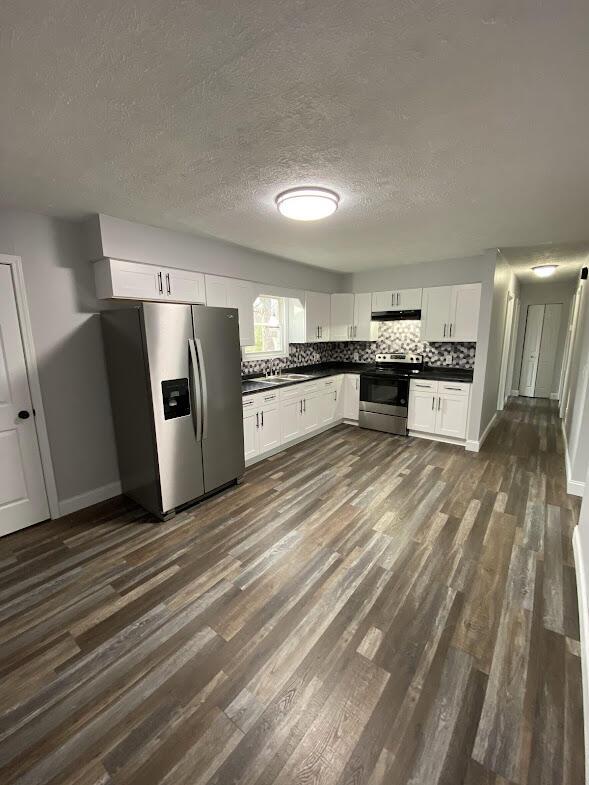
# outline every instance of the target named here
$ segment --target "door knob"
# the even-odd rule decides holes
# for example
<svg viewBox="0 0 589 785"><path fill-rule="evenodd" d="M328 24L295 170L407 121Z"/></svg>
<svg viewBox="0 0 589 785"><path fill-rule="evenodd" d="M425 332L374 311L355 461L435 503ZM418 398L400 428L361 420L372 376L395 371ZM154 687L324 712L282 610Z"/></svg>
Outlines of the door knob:
<svg viewBox="0 0 589 785"><path fill-rule="evenodd" d="M25 420L29 418L31 416L30 415L29 411L25 410L22 410L18 412L18 417L21 419Z"/></svg>

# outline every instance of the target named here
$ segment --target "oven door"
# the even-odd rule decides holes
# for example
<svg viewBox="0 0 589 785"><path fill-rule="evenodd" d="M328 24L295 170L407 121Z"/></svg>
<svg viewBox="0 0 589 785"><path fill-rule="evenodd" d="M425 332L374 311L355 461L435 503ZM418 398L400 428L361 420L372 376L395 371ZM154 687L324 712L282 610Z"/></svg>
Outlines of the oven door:
<svg viewBox="0 0 589 785"><path fill-rule="evenodd" d="M407 417L408 405L409 379L403 378L396 378L386 375L360 374L360 410L364 411L403 417Z"/></svg>

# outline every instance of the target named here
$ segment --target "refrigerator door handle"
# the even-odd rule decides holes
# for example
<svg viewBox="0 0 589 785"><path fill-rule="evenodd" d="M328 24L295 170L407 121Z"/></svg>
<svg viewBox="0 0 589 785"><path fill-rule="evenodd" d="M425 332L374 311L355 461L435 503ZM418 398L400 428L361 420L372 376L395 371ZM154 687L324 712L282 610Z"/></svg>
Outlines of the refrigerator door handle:
<svg viewBox="0 0 589 785"><path fill-rule="evenodd" d="M207 438L208 426L208 399L206 373L204 361L203 357L202 344L200 339L196 338L194 342L195 343L198 360L202 392L202 438L203 440Z"/></svg>
<svg viewBox="0 0 589 785"><path fill-rule="evenodd" d="M188 340L189 349L191 372L191 386L195 400L196 406L196 420L195 417L195 405L192 406L192 417L194 426L196 441L201 443L202 439L202 431L203 427L202 422L203 417L202 412L202 399L199 367L196 351L195 343L193 339Z"/></svg>

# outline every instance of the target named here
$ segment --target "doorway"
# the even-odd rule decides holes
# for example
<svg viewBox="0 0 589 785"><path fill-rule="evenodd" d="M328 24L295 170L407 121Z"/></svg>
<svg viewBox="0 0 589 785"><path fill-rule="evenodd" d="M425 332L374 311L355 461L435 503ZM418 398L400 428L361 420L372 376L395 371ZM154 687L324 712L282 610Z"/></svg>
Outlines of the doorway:
<svg viewBox="0 0 589 785"><path fill-rule="evenodd" d="M46 519L50 517L50 507L35 415L41 414L31 392L30 361L25 345L22 312L19 308L19 294L15 272L17 265L13 258L6 262L0 257L0 537Z"/></svg>
<svg viewBox="0 0 589 785"><path fill-rule="evenodd" d="M528 397L538 397L547 398L551 397L553 390L553 381L561 318L562 304L557 303L553 304L528 305L527 313L520 379L520 395Z"/></svg>

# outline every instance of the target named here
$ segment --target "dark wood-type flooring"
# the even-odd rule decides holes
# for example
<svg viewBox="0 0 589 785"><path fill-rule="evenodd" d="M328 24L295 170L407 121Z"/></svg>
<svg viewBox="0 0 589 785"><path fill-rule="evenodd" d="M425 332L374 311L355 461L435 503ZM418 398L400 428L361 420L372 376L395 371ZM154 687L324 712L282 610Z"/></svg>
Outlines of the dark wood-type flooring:
<svg viewBox="0 0 589 785"><path fill-rule="evenodd" d="M562 438L554 403L519 399L509 404L479 455L448 445L341 426L248 469L244 484L164 524L155 524L134 505L120 498L67 518L34 527L0 541L0 781L5 785L293 785L508 785L578 785L584 781L579 631L571 535L578 511L577 500L565 493Z"/></svg>

